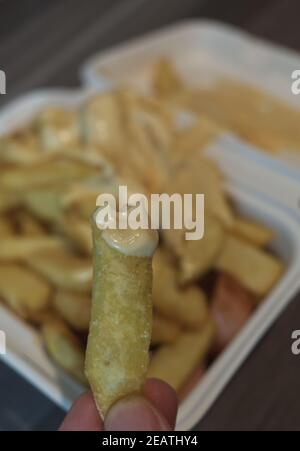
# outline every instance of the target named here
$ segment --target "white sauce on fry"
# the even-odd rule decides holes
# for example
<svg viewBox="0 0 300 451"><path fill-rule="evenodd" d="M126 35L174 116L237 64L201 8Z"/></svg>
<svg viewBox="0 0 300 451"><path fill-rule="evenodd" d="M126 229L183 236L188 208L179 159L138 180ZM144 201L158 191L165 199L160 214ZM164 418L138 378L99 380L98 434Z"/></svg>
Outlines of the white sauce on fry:
<svg viewBox="0 0 300 451"><path fill-rule="evenodd" d="M140 229L134 230L129 228L125 229L115 229L107 228L102 231L102 237L108 245L125 255L139 257L152 257L158 245L159 238L157 230L149 229ZM98 228L101 229L101 225L97 219L97 210L94 216L94 219ZM118 213L116 214L123 215Z"/></svg>
<svg viewBox="0 0 300 451"><path fill-rule="evenodd" d="M122 253L129 256L144 257L151 257L154 253L157 247L158 243L158 231L149 229L145 230L144 229L134 230L130 229L122 230L117 230L107 229L102 233L102 237L106 242L107 244Z"/></svg>

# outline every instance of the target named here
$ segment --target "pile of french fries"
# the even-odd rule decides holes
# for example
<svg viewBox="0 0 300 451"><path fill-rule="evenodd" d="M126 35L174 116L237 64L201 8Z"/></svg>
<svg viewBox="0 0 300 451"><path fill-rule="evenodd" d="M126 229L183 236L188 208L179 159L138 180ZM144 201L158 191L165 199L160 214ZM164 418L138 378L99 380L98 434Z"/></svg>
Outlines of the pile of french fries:
<svg viewBox="0 0 300 451"><path fill-rule="evenodd" d="M216 166L202 155L201 150L223 130L223 126L204 116L196 97L189 105L190 93L168 62L162 60L154 68L152 95L143 95L127 87L94 96L77 110L53 107L42 110L28 126L2 138L0 142L0 297L2 302L20 317L40 330L48 353L57 364L82 383L86 383L83 370L86 341L89 324L93 268L90 217L95 209L97 196L101 193L116 193L120 183L125 183L135 192L152 193L205 193L205 235L202 241L188 241L184 239L185 230L165 230L160 232L160 246L154 258L154 284L153 288L154 320L152 336L152 354L149 375L167 380L183 397L194 373L202 372L239 331L257 306L280 279L284 269L281 261L268 250L274 232L266 226L241 217L235 211L224 189L222 176ZM185 120L178 120L184 112Z"/></svg>

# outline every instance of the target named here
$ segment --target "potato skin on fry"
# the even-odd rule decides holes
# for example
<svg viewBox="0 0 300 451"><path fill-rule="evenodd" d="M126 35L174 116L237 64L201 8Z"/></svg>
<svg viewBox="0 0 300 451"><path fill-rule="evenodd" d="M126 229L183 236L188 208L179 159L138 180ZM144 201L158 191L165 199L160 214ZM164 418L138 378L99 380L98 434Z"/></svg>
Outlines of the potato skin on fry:
<svg viewBox="0 0 300 451"><path fill-rule="evenodd" d="M93 392L100 414L104 416L112 404L124 396L140 391L145 379L148 368L152 323L152 302L151 298L152 282L152 267L151 258L127 256L122 254L109 246L101 237L101 232L93 221L94 257L94 274L93 297L90 327L86 357L85 371Z"/></svg>

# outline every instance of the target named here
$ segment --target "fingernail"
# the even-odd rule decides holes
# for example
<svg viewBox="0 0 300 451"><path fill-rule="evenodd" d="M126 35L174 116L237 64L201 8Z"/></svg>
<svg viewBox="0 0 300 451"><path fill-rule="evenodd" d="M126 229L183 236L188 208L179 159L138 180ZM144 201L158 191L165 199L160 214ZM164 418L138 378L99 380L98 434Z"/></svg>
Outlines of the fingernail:
<svg viewBox="0 0 300 451"><path fill-rule="evenodd" d="M112 406L105 419L105 430L110 431L169 431L171 430L165 418L145 399L139 396L125 398Z"/></svg>

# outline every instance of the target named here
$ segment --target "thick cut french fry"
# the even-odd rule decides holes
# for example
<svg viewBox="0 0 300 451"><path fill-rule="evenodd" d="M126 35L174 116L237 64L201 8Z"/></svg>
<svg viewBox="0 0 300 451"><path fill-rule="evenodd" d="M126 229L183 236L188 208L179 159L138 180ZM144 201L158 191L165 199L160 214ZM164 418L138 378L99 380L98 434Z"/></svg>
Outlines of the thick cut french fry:
<svg viewBox="0 0 300 451"><path fill-rule="evenodd" d="M180 334L181 330L177 323L154 313L153 323L151 345L156 346L154 345L173 343L177 339Z"/></svg>
<svg viewBox="0 0 300 451"><path fill-rule="evenodd" d="M42 334L45 342L46 348L50 355L56 363L80 382L86 385L86 379L84 373L84 350L81 344L77 338L67 327L64 323L58 320L57 321L53 320L45 323L42 328Z"/></svg>
<svg viewBox="0 0 300 451"><path fill-rule="evenodd" d="M54 236L28 237L12 236L14 237L8 237L1 243L0 250L0 262L7 261L13 261L17 260L22 261L26 261L30 259L31 255L41 251L49 252L52 250L56 250L60 249L63 245L63 241L59 238Z"/></svg>
<svg viewBox="0 0 300 451"><path fill-rule="evenodd" d="M168 383L177 391L181 388L196 367L202 363L211 347L214 336L214 327L212 321L208 320L201 330L196 332L187 332L180 335L176 342L168 345L161 346L153 355L148 373L148 377L152 377L161 379Z"/></svg>
<svg viewBox="0 0 300 451"><path fill-rule="evenodd" d="M233 229L232 230L233 234L238 236L260 247L264 247L270 243L274 235L274 231L268 227L253 221L248 220L241 218L237 218L234 223Z"/></svg>
<svg viewBox="0 0 300 451"><path fill-rule="evenodd" d="M37 119L36 124L38 128L43 149L50 152L59 149L74 147L78 146L80 139L78 113L75 111L56 108L47 108L40 113Z"/></svg>
<svg viewBox="0 0 300 451"><path fill-rule="evenodd" d="M89 328L90 315L91 307L91 299L90 295L85 295L70 291L62 290L58 290L54 296L53 301L53 305L56 310L67 323L73 328L78 331L86 332Z"/></svg>
<svg viewBox="0 0 300 451"><path fill-rule="evenodd" d="M90 292L92 285L92 273L93 273L91 261L88 259L83 259L76 256L67 249L62 246L59 248L43 252L37 252L29 256L26 260L27 264L43 276L56 287L73 291L86 293Z"/></svg>
<svg viewBox="0 0 300 451"><path fill-rule="evenodd" d="M283 272L283 264L274 256L240 239L233 236L228 236L225 242L221 253L215 264L215 268L231 275L235 278L247 289L255 295L261 297L265 296L273 287L279 279Z"/></svg>
<svg viewBox="0 0 300 451"><path fill-rule="evenodd" d="M153 264L153 303L157 312L169 319L174 321L182 326L193 329L201 327L207 318L208 310L205 296L201 289L195 286L190 286L181 290L177 283L178 276L176 270L167 254L162 249L158 249L154 257Z"/></svg>
<svg viewBox="0 0 300 451"><path fill-rule="evenodd" d="M9 307L22 317L31 320L31 314L34 314L43 310L49 305L51 289L48 283L42 279L37 275L27 268L14 264L5 263L0 265L0 294L1 296Z"/></svg>
<svg viewBox="0 0 300 451"><path fill-rule="evenodd" d="M144 382L148 368L152 323L152 304L151 300L152 278L152 258L125 255L108 245L101 235L101 232L93 220L94 252L94 275L93 298L89 337L86 355L86 375L90 383L100 413L104 416L112 404L122 397L140 391Z"/></svg>
<svg viewBox="0 0 300 451"><path fill-rule="evenodd" d="M179 259L180 274L179 279L184 284L197 280L202 276L211 268L222 248L225 238L225 231L222 225L213 217L207 214L205 217L205 231L202 239L194 241L184 240L181 251L178 255Z"/></svg>

